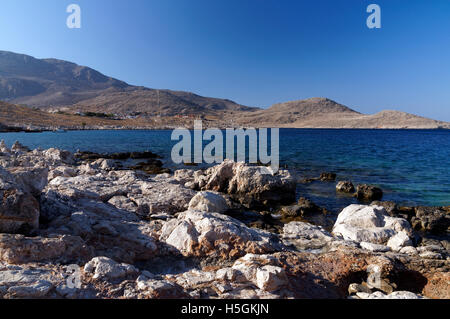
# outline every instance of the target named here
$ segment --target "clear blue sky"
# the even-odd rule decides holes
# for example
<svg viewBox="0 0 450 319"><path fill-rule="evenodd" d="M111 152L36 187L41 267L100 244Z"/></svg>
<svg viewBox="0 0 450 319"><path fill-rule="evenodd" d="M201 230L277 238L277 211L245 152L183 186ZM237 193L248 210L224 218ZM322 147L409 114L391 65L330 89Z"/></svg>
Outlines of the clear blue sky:
<svg viewBox="0 0 450 319"><path fill-rule="evenodd" d="M132 84L150 87L192 91L202 95L232 99L244 105L265 107L277 102L320 96L330 98L366 113L374 113L384 109L396 109L438 119L450 121L450 0L292 0L67 0L0 0L0 49L27 54L41 58L53 57L92 67L104 73ZM366 26L366 7L372 3L380 4L382 11L382 30L369 30ZM80 4L82 11L82 27L79 31L66 28L66 6L72 3Z"/></svg>

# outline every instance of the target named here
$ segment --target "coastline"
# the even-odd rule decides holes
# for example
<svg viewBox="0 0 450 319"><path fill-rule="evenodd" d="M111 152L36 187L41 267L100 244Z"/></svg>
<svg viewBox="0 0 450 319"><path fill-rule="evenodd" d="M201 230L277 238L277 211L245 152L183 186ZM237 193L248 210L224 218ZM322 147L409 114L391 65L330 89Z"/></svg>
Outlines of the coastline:
<svg viewBox="0 0 450 319"><path fill-rule="evenodd" d="M19 130L31 132L62 130L154 130L175 129L180 127L193 129L195 119L202 120L203 128L249 128L326 129L368 129L381 130L428 129L445 130L450 129L450 123L428 119L400 112L383 112L373 115L365 115L358 113L334 113L325 111L314 115L301 116L301 113L292 118L289 111L281 112L282 117L278 119L270 115L264 114L270 110L259 110L265 115L261 117L255 112L250 111L244 112L237 112L225 111L207 115L195 114L171 116L146 116L134 118L115 118L87 116L65 113L50 113L37 109L0 102L0 118L8 119L7 122L0 120L0 130L7 131L15 131Z"/></svg>
<svg viewBox="0 0 450 319"><path fill-rule="evenodd" d="M175 126L163 126L159 127L106 127L76 128L64 127L50 128L44 128L30 129L18 127L14 127L6 129L0 129L0 133L16 133L20 132L27 133L31 133L54 132L58 130L71 131L109 131L107 130L116 131L157 131L173 130L180 127ZM345 128L323 127L276 127L262 126L260 127L254 127L258 129L263 128L295 129L304 130L371 130L390 131L388 130L397 131L409 131L407 130L416 131L422 130L441 131L448 131L450 128L439 127L437 128L388 128L390 127L384 128ZM244 129L251 127L245 127L238 126L234 127L228 127L218 128L224 130L228 128L235 129L243 128ZM188 129L193 130L193 126L189 126Z"/></svg>
<svg viewBox="0 0 450 319"><path fill-rule="evenodd" d="M280 134L280 165L291 170L300 179L316 177L323 172L336 172L339 178L351 180L356 183L369 183L385 190L386 200L395 201L404 205L449 205L450 203L445 196L450 190L444 177L446 173L444 163L448 162L449 147L448 131L422 130L401 130L341 130L281 129ZM33 148L60 148L74 152L81 150L104 153L153 150L164 157L164 165L173 170L189 168L182 164L178 165L171 160L171 151L177 142L171 140L171 130L146 130L142 131L132 130L112 130L86 131L48 132L37 134L17 133L3 134L2 138L10 145L16 141ZM338 196L331 184L318 182L310 184L300 184L298 190L308 196L320 205L334 211L354 202ZM420 164L425 160L436 169L430 170ZM435 152L432 145L439 147L443 151ZM198 165L198 168L203 168L211 165ZM204 141L204 148L210 142Z"/></svg>
<svg viewBox="0 0 450 319"><path fill-rule="evenodd" d="M4 298L25 297L56 298L178 298L182 299L275 298L448 298L448 276L450 269L450 242L448 236L450 208L404 208L388 202L371 202L380 198L376 190L369 186L356 189L365 201L347 207L334 217L307 199L296 201L295 180L288 170L282 170L275 175L262 176L259 167L228 161L205 170L182 169L172 173L148 174L143 169L124 166L133 157L161 169L156 155L151 152L103 155L91 153L72 153L56 149L31 151L17 142L10 150L3 142L0 147L1 179L8 187L1 191L6 199L0 212L0 275L5 279L0 293ZM69 264L80 266L81 288L70 289L60 275ZM26 282L15 282L10 269L25 275ZM329 180L334 177L325 173L320 179ZM314 277L330 284L324 285L315 282ZM26 275L31 268L37 270L31 275ZM417 280L408 281L412 273ZM373 276L378 276L380 280L373 282Z"/></svg>

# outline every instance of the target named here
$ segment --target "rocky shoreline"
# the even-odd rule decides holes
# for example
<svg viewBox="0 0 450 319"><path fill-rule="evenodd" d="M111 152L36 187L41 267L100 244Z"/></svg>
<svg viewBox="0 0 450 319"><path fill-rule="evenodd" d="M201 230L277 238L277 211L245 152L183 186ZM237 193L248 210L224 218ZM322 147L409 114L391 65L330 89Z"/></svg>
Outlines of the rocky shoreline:
<svg viewBox="0 0 450 319"><path fill-rule="evenodd" d="M31 150L17 143L10 148L1 142L0 150L0 298L110 298L133 299L165 298L220 299L247 298L338 298L371 299L450 298L450 207L398 207L395 203L381 202L378 191L368 186L352 187L347 183L338 183L339 190L355 193L362 200L379 200L371 203L348 206L335 218L304 197L296 201L296 180L287 169L268 175L268 168L227 161L205 170L184 169L173 172L164 169L156 154L150 152L113 154L73 153L57 149ZM81 286L73 288L69 285L77 268ZM329 175L323 175L325 181L333 178Z"/></svg>
<svg viewBox="0 0 450 319"><path fill-rule="evenodd" d="M168 124L155 125L151 123L147 125L80 125L67 126L65 125L55 126L40 126L36 125L32 126L22 125L13 126L13 127L0 126L0 133L35 133L54 132L87 131L106 131L110 130L117 131L133 131L172 130L181 127L185 127L189 129L194 129L192 123L177 123L173 120L174 123ZM259 128L277 127L281 129L298 128L298 129L319 130L327 129L342 130L392 130L396 131L409 130L424 130L443 131L450 130L450 128L442 127L404 127L400 128L396 127L375 127L371 128L361 127L363 128L355 127L295 127L285 126L281 127L274 125L260 125L262 126L248 124L244 125L224 125L220 123L205 123L205 128L218 128L224 130L228 128L250 128L254 127Z"/></svg>

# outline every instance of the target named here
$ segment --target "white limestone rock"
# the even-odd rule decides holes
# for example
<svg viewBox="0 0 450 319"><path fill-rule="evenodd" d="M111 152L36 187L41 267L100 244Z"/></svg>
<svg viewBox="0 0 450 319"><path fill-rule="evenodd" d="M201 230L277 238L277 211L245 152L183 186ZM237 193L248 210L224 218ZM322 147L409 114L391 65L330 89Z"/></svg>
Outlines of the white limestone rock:
<svg viewBox="0 0 450 319"><path fill-rule="evenodd" d="M273 203L289 203L295 201L295 180L287 170L280 170L276 173L271 171L271 169L266 167L250 166L241 162L237 163L226 159L222 164L212 167L205 171L196 171L194 174L194 183L193 187L204 191L209 190L225 193L232 195L248 208Z"/></svg>
<svg viewBox="0 0 450 319"><path fill-rule="evenodd" d="M393 251L397 252L399 251L403 248L408 246L412 246L412 241L406 232L402 231L398 232L395 236L391 237L387 243L387 246L391 248Z"/></svg>
<svg viewBox="0 0 450 319"><path fill-rule="evenodd" d="M139 271L133 266L128 264L122 263L118 263L111 259L106 257L95 257L84 266L84 272L93 274L93 279L103 279L112 280L125 278L129 275L137 273Z"/></svg>
<svg viewBox="0 0 450 319"><path fill-rule="evenodd" d="M46 268L35 265L29 265L17 266L7 265L6 268L3 264L0 268L0 297L15 298L46 298L52 289L60 283L62 279L61 274L62 270L53 265L45 265Z"/></svg>
<svg viewBox="0 0 450 319"><path fill-rule="evenodd" d="M195 211L187 211L180 214L177 219L171 220L164 225L161 231L160 241L164 242L172 246L187 256L215 256L223 258L228 258L239 257L248 253L264 253L271 252L280 248L276 236L268 232L249 228L244 224L237 220L228 216L215 213L210 213Z"/></svg>
<svg viewBox="0 0 450 319"><path fill-rule="evenodd" d="M40 280L36 283L31 285L21 286L13 286L8 289L8 294L13 297L20 298L41 298L46 296L53 287L54 287L52 283L44 280Z"/></svg>
<svg viewBox="0 0 450 319"><path fill-rule="evenodd" d="M42 153L45 158L53 161L71 165L75 163L75 159L72 153L67 151L54 148L50 148L50 149L43 151Z"/></svg>
<svg viewBox="0 0 450 319"><path fill-rule="evenodd" d="M256 283L259 289L270 292L272 292L284 287L288 284L288 280L284 269L283 268L270 265L266 265L258 269L256 275Z"/></svg>
<svg viewBox="0 0 450 319"><path fill-rule="evenodd" d="M405 291L397 291L387 295L379 291L372 293L371 294L363 292L359 292L355 295L361 299L424 299L424 297L420 295L411 292Z"/></svg>
<svg viewBox="0 0 450 319"><path fill-rule="evenodd" d="M323 247L329 243L334 240L333 236L329 233L322 227L303 222L291 222L284 225L282 237L283 241L286 245L293 245L301 250L306 249L318 249Z"/></svg>
<svg viewBox="0 0 450 319"><path fill-rule="evenodd" d="M383 245L376 244L365 242L361 242L360 244L361 248L374 252L387 252L391 250L391 248L387 246Z"/></svg>
<svg viewBox="0 0 450 319"><path fill-rule="evenodd" d="M390 217L383 207L376 206L354 205L350 205L343 210L339 215L332 231L333 235L341 237L346 240L352 240L358 242L365 242L386 245L390 239L399 233L403 232L408 235L412 233L411 227L408 221L406 219Z"/></svg>
<svg viewBox="0 0 450 319"><path fill-rule="evenodd" d="M407 246L400 249L399 253L408 255L413 256L419 255L418 254L418 252L416 248L411 246Z"/></svg>
<svg viewBox="0 0 450 319"><path fill-rule="evenodd" d="M75 177L78 173L76 169L72 167L66 166L59 166L55 168L50 170L48 176L48 180L49 182L56 178L57 177Z"/></svg>
<svg viewBox="0 0 450 319"><path fill-rule="evenodd" d="M220 193L214 192L209 191L207 192L200 192L195 195L191 200L189 204L189 210L196 210L211 213L213 212L218 213L225 213L229 208L226 200Z"/></svg>

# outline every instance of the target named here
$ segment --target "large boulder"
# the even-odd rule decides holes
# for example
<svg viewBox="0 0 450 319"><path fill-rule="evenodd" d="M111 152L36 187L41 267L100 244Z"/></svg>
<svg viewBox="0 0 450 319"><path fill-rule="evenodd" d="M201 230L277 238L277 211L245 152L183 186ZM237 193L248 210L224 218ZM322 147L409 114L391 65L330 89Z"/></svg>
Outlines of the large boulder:
<svg viewBox="0 0 450 319"><path fill-rule="evenodd" d="M215 213L211 213L195 211L187 211L180 214L177 219L167 222L163 227L161 231L160 241L164 242L173 247L186 256L213 257L217 257L225 259L239 257L249 253L255 253L260 254L275 251L280 245L276 236L268 232L249 228L242 223L228 216Z"/></svg>
<svg viewBox="0 0 450 319"><path fill-rule="evenodd" d="M216 192L200 192L193 197L189 204L189 210L197 210L207 212L223 213L227 211L229 207L225 198L220 194Z"/></svg>
<svg viewBox="0 0 450 319"><path fill-rule="evenodd" d="M26 233L38 228L39 226L39 217L40 213L39 208L39 203L31 194L25 193L16 188L9 188L5 189L0 189L0 197L2 200L0 203L0 233Z"/></svg>
<svg viewBox="0 0 450 319"><path fill-rule="evenodd" d="M156 234L160 227L157 222L142 221L140 211L146 218L150 215L151 209L147 204L158 203L158 196L165 207L176 210L176 199L171 204L164 201L169 198L174 198L179 192L169 190L179 187L188 192L192 191L175 184L167 183L147 182L139 178L134 172L126 171L118 171L116 172L105 172L95 175L84 175L68 178L60 176L52 180L41 197L42 220L46 222L46 228L40 231L44 235L49 236L53 234L68 234L80 237L94 247L96 256L105 256L120 262L133 263L137 260L148 260L157 253ZM190 198L186 197L184 201L186 209ZM135 200L141 198L142 202Z"/></svg>
<svg viewBox="0 0 450 319"><path fill-rule="evenodd" d="M200 171L194 173L194 183L193 187L200 190L211 190L229 194L248 208L274 204L284 203L288 204L295 201L295 194L296 186L295 181L287 170L280 170L276 173L271 172L270 168L264 167L250 166L242 162L237 163L226 159L222 164L208 169L204 172Z"/></svg>
<svg viewBox="0 0 450 319"><path fill-rule="evenodd" d="M352 240L358 242L365 242L385 245L392 239L391 244L397 248L401 248L400 238L395 236L402 232L408 236L411 236L412 230L409 222L405 219L390 217L383 207L376 206L354 205L350 205L340 213L334 226L332 233L337 236L341 236L346 240ZM403 245L409 245L410 241L403 241Z"/></svg>
<svg viewBox="0 0 450 319"><path fill-rule="evenodd" d="M119 209L132 210L138 215L146 218L152 215L161 213L172 214L183 211L187 209L190 201L195 195L194 191L183 186L169 181L162 181L155 178L143 180L134 171L118 171L106 172L104 171L93 175L85 174L74 177L67 177L59 176L53 179L49 184L49 189L57 192L65 197L69 197L74 200L78 200L83 198L103 202L107 202ZM122 200L116 200L109 201L116 197L120 197ZM123 201L123 197L129 198Z"/></svg>
<svg viewBox="0 0 450 319"><path fill-rule="evenodd" d="M191 200L195 195L195 191L178 184L169 182L165 180L162 181L157 179L157 175L153 180L143 183L141 187L141 194L134 195L129 195L130 200L131 199L143 208L149 207L150 215L164 213L172 215L176 213L181 212L187 209Z"/></svg>
<svg viewBox="0 0 450 319"><path fill-rule="evenodd" d="M15 182L21 189L23 191L37 197L41 194L43 189L46 187L48 180L48 168L15 168L8 170L11 172Z"/></svg>
<svg viewBox="0 0 450 319"><path fill-rule="evenodd" d="M54 148L49 149L42 152L43 156L47 159L55 162L59 162L65 164L70 164L68 165L74 164L75 160L74 156L71 152Z"/></svg>
<svg viewBox="0 0 450 319"><path fill-rule="evenodd" d="M39 203L35 197L40 195L47 182L47 178L48 170L39 168L33 169L11 169L10 172L0 168L0 233L7 233L28 232L39 228L39 220L40 212Z"/></svg>
<svg viewBox="0 0 450 319"><path fill-rule="evenodd" d="M76 201L66 200L60 197L49 198L49 193L45 202L46 210L51 210L59 213L59 216L45 214L51 219L47 224L47 228L40 232L45 236L50 236L53 234L68 234L78 236L88 243L94 248L96 256L105 256L113 259L119 262L132 263L139 260L147 260L155 256L158 250L155 233L158 229L157 224L150 222L140 221L138 217L133 213L119 210L107 204L87 199L80 199Z"/></svg>

